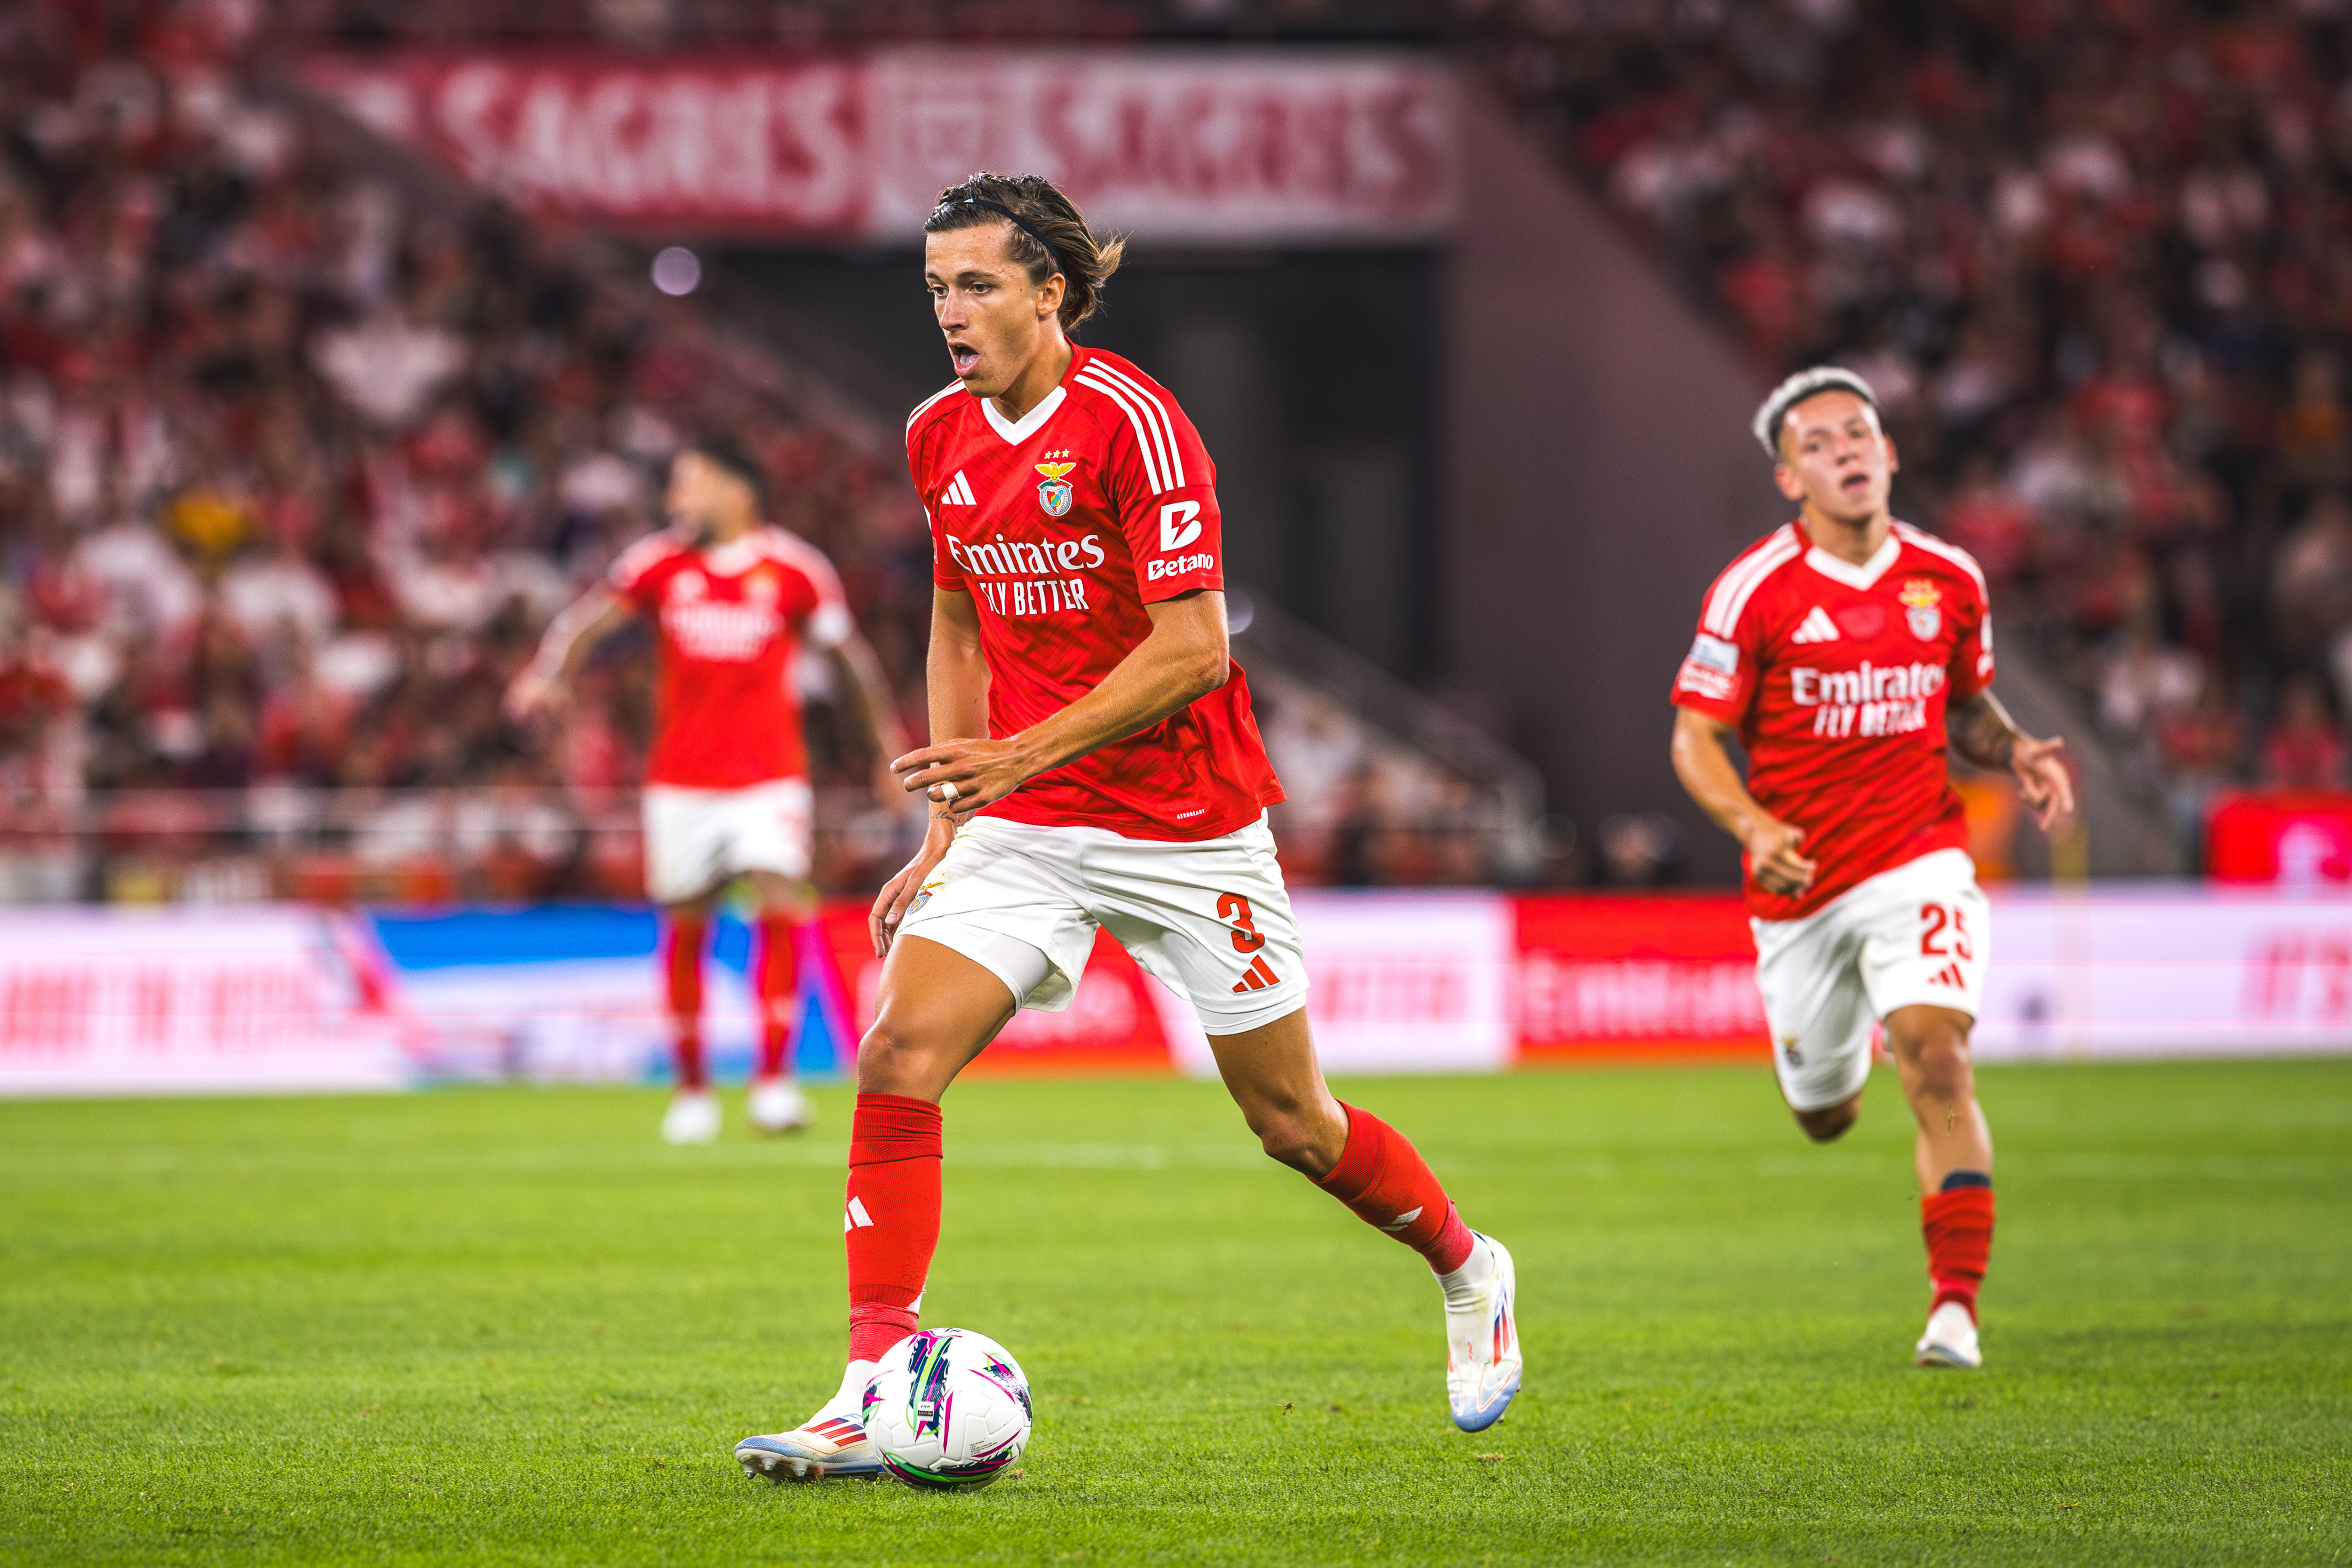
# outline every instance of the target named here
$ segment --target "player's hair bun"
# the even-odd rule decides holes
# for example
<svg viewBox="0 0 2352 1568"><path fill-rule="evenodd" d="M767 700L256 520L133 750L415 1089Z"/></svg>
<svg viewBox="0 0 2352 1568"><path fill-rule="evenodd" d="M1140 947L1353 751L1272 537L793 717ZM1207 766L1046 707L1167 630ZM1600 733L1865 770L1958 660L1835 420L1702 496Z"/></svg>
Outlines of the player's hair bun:
<svg viewBox="0 0 2352 1568"><path fill-rule="evenodd" d="M925 233L939 233L997 223L1008 224L1010 256L1028 268L1032 283L1041 285L1056 272L1065 278L1065 295L1057 314L1066 331L1100 310L1105 284L1121 263L1124 240L1096 236L1075 204L1047 179L1033 175L1012 176L982 172L941 191L939 203L923 226Z"/></svg>
<svg viewBox="0 0 2352 1568"><path fill-rule="evenodd" d="M1808 398L1826 391L1842 390L1855 394L1875 409L1879 404L1870 384L1858 374L1839 366L1819 365L1790 374L1769 395L1755 415L1751 429L1761 447L1776 463L1781 459L1778 441L1780 426L1789 410Z"/></svg>

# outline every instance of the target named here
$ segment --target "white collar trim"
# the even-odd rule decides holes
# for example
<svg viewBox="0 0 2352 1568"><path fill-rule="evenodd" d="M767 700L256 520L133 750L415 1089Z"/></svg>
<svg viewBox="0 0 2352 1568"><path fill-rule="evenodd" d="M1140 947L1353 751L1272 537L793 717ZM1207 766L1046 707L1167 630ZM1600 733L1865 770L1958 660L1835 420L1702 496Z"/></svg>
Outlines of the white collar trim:
<svg viewBox="0 0 2352 1568"><path fill-rule="evenodd" d="M706 546L699 552L702 563L709 570L720 576L730 577L740 574L758 563L763 553L754 534L748 534L729 542Z"/></svg>
<svg viewBox="0 0 2352 1568"><path fill-rule="evenodd" d="M1805 556L1806 565L1822 575L1856 590L1868 590L1891 568L1901 554L1901 542L1890 530L1888 537L1868 562L1857 566L1827 552L1818 545L1811 546Z"/></svg>
<svg viewBox="0 0 2352 1568"><path fill-rule="evenodd" d="M992 399L984 397L978 400L988 421L999 436L1008 444L1017 447L1037 432L1066 400L1066 386L1057 384L1050 393L1017 422L1009 421L1001 414Z"/></svg>

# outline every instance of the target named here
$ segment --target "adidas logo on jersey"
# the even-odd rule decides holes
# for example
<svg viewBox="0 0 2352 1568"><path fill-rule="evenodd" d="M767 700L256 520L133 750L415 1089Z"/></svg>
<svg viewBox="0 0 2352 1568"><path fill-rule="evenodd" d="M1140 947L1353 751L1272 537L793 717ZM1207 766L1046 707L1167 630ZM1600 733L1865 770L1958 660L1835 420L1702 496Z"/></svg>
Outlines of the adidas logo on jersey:
<svg viewBox="0 0 2352 1568"><path fill-rule="evenodd" d="M976 497L962 470L958 470L950 483L942 494L941 504L977 505Z"/></svg>
<svg viewBox="0 0 2352 1568"><path fill-rule="evenodd" d="M1811 644L1839 640L1841 634L1822 607L1817 605L1812 606L1790 639L1792 644Z"/></svg>
<svg viewBox="0 0 2352 1568"><path fill-rule="evenodd" d="M1948 986L1963 991L1967 989L1966 981L1958 963L1953 963L1931 976L1928 984Z"/></svg>

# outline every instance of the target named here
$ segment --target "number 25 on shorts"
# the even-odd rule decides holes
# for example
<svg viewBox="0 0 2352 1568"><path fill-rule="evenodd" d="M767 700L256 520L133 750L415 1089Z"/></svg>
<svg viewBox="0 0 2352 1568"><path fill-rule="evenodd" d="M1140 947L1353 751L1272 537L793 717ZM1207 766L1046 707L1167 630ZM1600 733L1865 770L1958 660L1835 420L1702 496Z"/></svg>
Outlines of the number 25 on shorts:
<svg viewBox="0 0 2352 1568"><path fill-rule="evenodd" d="M1920 954L1930 957L1955 957L1964 962L1973 960L1973 952L1965 924L1964 910L1958 906L1948 907L1930 902L1922 905L1920 912L1923 927L1920 943ZM1949 949L1938 943L1948 931Z"/></svg>

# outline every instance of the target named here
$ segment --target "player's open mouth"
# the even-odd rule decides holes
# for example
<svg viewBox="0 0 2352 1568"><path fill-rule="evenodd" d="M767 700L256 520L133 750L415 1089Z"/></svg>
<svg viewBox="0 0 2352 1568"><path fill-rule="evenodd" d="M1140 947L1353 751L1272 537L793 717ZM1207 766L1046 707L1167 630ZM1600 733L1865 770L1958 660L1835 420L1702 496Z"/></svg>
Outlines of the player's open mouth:
<svg viewBox="0 0 2352 1568"><path fill-rule="evenodd" d="M970 374L977 365L981 357L977 350L967 345L950 343L950 350L951 360L959 377Z"/></svg>

